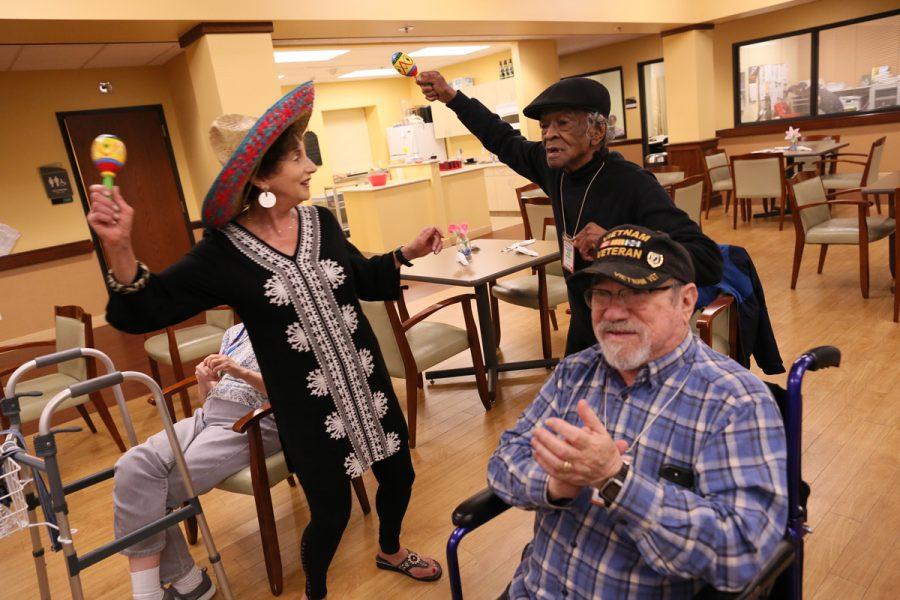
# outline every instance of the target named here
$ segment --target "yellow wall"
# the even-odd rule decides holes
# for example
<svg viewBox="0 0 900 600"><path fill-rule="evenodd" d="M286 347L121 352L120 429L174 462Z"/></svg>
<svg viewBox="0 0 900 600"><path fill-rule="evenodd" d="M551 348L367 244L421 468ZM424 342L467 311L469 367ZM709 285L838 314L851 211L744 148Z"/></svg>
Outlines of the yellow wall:
<svg viewBox="0 0 900 600"><path fill-rule="evenodd" d="M639 89L637 63L662 58L663 54L661 38L657 35L649 35L624 42L566 55L559 58L560 77L565 77L620 66L623 70L623 84L625 97L639 99ZM641 135L640 108L625 110L626 115L627 139L639 139Z"/></svg>
<svg viewBox="0 0 900 600"><path fill-rule="evenodd" d="M12 252L19 252L87 239L89 234L77 189L72 203L53 206L46 196L37 171L40 165L59 163L69 172L74 188L74 179L56 117L56 112L154 104L161 104L166 116L179 173L192 217L197 214L193 201L194 191L189 171L184 166L184 153L164 70L160 67L141 68L12 72L0 72L0 89L6 91L0 97L0 148L4 159L0 163L0 223L8 224L23 233ZM100 80L110 80L114 86L112 94L100 94L97 85ZM127 176L127 166L122 176Z"/></svg>

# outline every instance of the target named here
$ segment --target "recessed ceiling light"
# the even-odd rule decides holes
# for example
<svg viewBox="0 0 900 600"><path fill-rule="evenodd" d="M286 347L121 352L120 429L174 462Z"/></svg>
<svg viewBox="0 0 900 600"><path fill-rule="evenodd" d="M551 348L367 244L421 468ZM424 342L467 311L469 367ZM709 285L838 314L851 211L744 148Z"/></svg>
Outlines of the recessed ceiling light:
<svg viewBox="0 0 900 600"><path fill-rule="evenodd" d="M434 46L426 47L408 54L412 57L432 57L455 56L460 56L465 55L489 48L489 45L472 45L468 46Z"/></svg>
<svg viewBox="0 0 900 600"><path fill-rule="evenodd" d="M326 61L350 52L349 50L303 50L299 51L274 51L275 63L309 62Z"/></svg>
<svg viewBox="0 0 900 600"><path fill-rule="evenodd" d="M278 79L284 79L285 77L285 75L283 74L278 74Z"/></svg>
<svg viewBox="0 0 900 600"><path fill-rule="evenodd" d="M352 71L339 76L339 78L351 78L374 77L399 76L398 72L393 68L378 68L374 69L365 69Z"/></svg>

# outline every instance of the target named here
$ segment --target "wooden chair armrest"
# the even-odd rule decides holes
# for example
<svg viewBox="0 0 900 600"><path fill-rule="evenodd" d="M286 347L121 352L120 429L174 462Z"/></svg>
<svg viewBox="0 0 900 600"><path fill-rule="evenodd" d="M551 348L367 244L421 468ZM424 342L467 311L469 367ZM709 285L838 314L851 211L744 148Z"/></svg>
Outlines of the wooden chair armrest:
<svg viewBox="0 0 900 600"><path fill-rule="evenodd" d="M841 205L853 205L866 207L871 206L874 202L861 200L848 200L828 200L824 202L820 202L803 205L798 207L800 211L807 209L820 206Z"/></svg>
<svg viewBox="0 0 900 600"><path fill-rule="evenodd" d="M55 340L44 340L40 341L30 342L20 344L0 347L0 353L11 351L15 351L24 349L41 347L46 346L55 346Z"/></svg>
<svg viewBox="0 0 900 600"><path fill-rule="evenodd" d="M401 324L402 330L405 332L428 317L440 310L456 303L460 303L464 301L469 302L476 298L475 294L461 294L440 301L430 306L408 319L404 320Z"/></svg>
<svg viewBox="0 0 900 600"><path fill-rule="evenodd" d="M731 166L730 164L726 164L724 165L720 165L710 168L707 169L707 172L710 173L718 169L727 168L730 174L731 170Z"/></svg>
<svg viewBox="0 0 900 600"><path fill-rule="evenodd" d="M817 161L813 163L819 165L823 165L826 163L845 163L858 165L862 166L866 166L867 162L854 161L850 160L838 159L825 159Z"/></svg>
<svg viewBox="0 0 900 600"><path fill-rule="evenodd" d="M404 291L409 289L409 285L404 284L400 286L400 293L398 298L397 303L398 312L402 321L408 320L410 316L408 310L405 300Z"/></svg>
<svg viewBox="0 0 900 600"><path fill-rule="evenodd" d="M841 152L833 154L833 156L837 157L846 156L856 156L868 158L868 154L862 153L854 153L846 152L848 153Z"/></svg>
<svg viewBox="0 0 900 600"><path fill-rule="evenodd" d="M857 193L861 192L861 188L857 187L858 188L853 188L831 192L826 195L829 197L836 196L842 194L853 193Z"/></svg>
<svg viewBox="0 0 900 600"><path fill-rule="evenodd" d="M186 390L192 386L197 384L197 377L192 375L184 379L169 386L162 390L163 396L169 396Z"/></svg>
<svg viewBox="0 0 900 600"><path fill-rule="evenodd" d="M714 319L734 304L735 300L731 295L721 294L702 310L696 321L696 325L702 341L712 348L712 328Z"/></svg>
<svg viewBox="0 0 900 600"><path fill-rule="evenodd" d="M234 423L232 428L235 433L246 433L249 428L254 425L258 426L259 422L264 418L272 414L273 410L270 404L267 402L258 408L251 411Z"/></svg>

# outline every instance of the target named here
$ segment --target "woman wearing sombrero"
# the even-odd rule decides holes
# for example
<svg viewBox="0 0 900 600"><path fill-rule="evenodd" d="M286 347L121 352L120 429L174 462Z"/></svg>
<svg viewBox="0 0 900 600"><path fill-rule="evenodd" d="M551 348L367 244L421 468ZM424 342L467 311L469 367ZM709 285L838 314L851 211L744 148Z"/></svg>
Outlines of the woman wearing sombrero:
<svg viewBox="0 0 900 600"><path fill-rule="evenodd" d="M378 568L398 571L419 580L433 581L442 575L438 563L401 547L399 537L414 477L407 441L408 432L375 336L357 300L391 300L399 297L399 266L441 248L441 233L434 227L425 228L413 241L391 253L366 259L349 243L329 210L299 204L310 197L309 180L316 168L303 149L302 136L312 111L313 87L309 82L288 93L257 120L236 115L220 117L211 128L211 142L224 166L205 198L201 215L207 228L204 238L174 265L155 275L133 255L130 236L134 211L115 189L111 194L102 186L92 186L89 222L103 244L109 265L107 321L120 330L138 334L164 328L222 303L232 306L242 319L253 346L286 453L308 498L311 519L301 538L301 558L307 577L305 598L317 600L326 596L326 574L350 515L350 480L371 467L379 484L375 505L380 519Z"/></svg>

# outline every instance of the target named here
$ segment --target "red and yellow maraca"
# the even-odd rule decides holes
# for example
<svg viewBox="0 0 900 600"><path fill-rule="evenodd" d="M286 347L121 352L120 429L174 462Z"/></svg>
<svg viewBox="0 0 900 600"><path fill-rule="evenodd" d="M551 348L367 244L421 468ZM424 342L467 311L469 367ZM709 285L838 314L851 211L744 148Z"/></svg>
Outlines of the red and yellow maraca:
<svg viewBox="0 0 900 600"><path fill-rule="evenodd" d="M417 67L411 57L402 51L399 51L392 54L391 61L392 66L402 75L410 77L414 77L417 75L418 71Z"/></svg>
<svg viewBox="0 0 900 600"><path fill-rule="evenodd" d="M114 135L110 134L101 134L94 139L91 148L91 159L103 178L103 184L109 188L113 187L115 178L118 172L123 168L126 161L126 148L121 139Z"/></svg>

